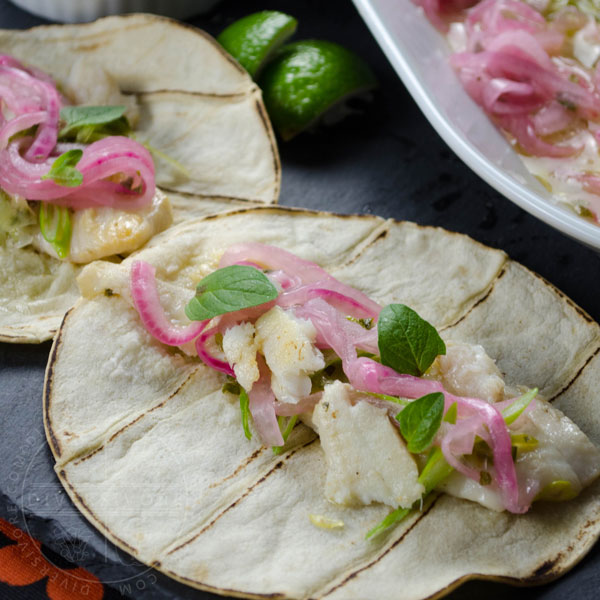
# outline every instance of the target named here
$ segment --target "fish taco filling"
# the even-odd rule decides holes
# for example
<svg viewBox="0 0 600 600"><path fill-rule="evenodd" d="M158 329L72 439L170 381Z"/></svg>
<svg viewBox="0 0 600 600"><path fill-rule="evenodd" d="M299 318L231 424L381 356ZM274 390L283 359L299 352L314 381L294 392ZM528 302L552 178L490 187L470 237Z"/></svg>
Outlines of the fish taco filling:
<svg viewBox="0 0 600 600"><path fill-rule="evenodd" d="M600 224L600 162L598 149L600 141L600 29L597 3L584 0L413 0L437 29L445 34L451 51L450 61L467 93L505 134L529 170L556 199L560 204L596 225Z"/></svg>
<svg viewBox="0 0 600 600"><path fill-rule="evenodd" d="M443 339L433 326L404 304L382 306L361 292L335 279L319 266L274 246L254 242L231 245L220 257L218 268L199 281L195 295L184 308L190 324L174 325L159 297L153 266L141 260L132 262L129 284L130 297L146 329L155 339L195 357L227 377L222 390L240 397L240 435L257 436L277 454L285 450L286 440L299 419L318 433L328 466L324 492L329 501L346 507L382 503L390 507L390 514L367 533L370 539L422 507L426 496L436 490L479 503L492 510L525 514L536 500L571 500L600 474L600 452L573 422L539 395L537 390L506 386L498 367L481 346ZM321 515L309 515L313 524L330 530L344 524ZM82 275L79 286L86 287L86 278Z"/></svg>
<svg viewBox="0 0 600 600"><path fill-rule="evenodd" d="M67 81L60 87L43 71L23 64L10 55L2 54L0 58L0 249L7 254L28 247L58 259L81 263L133 251L172 223L171 207L167 198L156 188L154 164L149 150L130 136L140 115L135 97L122 94L116 82L102 66L86 58L75 60Z"/></svg>

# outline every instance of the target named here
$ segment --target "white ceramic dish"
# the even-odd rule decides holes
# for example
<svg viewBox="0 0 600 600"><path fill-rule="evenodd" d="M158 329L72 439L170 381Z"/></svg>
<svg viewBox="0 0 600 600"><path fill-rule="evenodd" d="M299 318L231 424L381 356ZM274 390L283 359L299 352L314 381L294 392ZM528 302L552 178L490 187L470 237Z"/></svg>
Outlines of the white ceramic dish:
<svg viewBox="0 0 600 600"><path fill-rule="evenodd" d="M178 19L185 19L208 11L220 1L218 0L11 0L14 4L27 11L53 21L72 23L91 21L104 16L136 12L145 12L163 15Z"/></svg>
<svg viewBox="0 0 600 600"><path fill-rule="evenodd" d="M556 203L549 192L529 173L522 162L502 135L489 120L485 114L468 96L448 62L450 50L446 40L428 21L420 9L409 0L353 0L359 12L412 96L440 136L468 166L499 192L525 210L558 230L595 249L600 251L600 227L584 220Z"/></svg>

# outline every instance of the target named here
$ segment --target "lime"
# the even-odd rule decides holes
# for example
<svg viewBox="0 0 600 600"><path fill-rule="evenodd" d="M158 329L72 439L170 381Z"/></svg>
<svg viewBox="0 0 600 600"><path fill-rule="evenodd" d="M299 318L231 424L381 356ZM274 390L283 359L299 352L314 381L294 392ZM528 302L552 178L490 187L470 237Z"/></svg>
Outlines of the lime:
<svg viewBox="0 0 600 600"><path fill-rule="evenodd" d="M289 44L280 48L272 60L265 68L258 82L263 91L263 97L272 122L284 140L288 140L311 125L335 107L339 108L347 99L371 89L376 86L376 79L368 65L356 54L335 43L317 40L307 40Z"/></svg>
<svg viewBox="0 0 600 600"><path fill-rule="evenodd" d="M264 11L254 13L236 21L225 29L216 39L248 72L254 78L271 54L276 49L296 31L297 19L283 13L275 11Z"/></svg>

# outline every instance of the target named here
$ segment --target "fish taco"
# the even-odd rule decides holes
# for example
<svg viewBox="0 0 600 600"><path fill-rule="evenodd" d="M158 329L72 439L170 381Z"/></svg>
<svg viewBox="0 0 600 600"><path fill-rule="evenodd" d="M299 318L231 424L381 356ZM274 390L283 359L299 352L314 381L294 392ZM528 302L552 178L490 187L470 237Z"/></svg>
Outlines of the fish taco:
<svg viewBox="0 0 600 600"><path fill-rule="evenodd" d="M208 217L163 232L120 264L98 261L86 267L77 279L83 296L66 316L54 342L44 384L44 421L58 476L77 508L108 538L141 561L190 586L224 595L245 597L418 599L439 597L470 578L531 585L554 579L576 564L595 542L600 530L599 326L547 282L496 251L457 233L369 216L349 216L259 206Z"/></svg>
<svg viewBox="0 0 600 600"><path fill-rule="evenodd" d="M0 341L36 343L51 338L65 313L78 297L75 279L81 265L108 256L117 261L175 222L251 202L276 203L279 194L280 166L274 138L258 89L244 70L208 35L199 30L148 14L106 18L91 24L39 27L26 31L0 30Z"/></svg>

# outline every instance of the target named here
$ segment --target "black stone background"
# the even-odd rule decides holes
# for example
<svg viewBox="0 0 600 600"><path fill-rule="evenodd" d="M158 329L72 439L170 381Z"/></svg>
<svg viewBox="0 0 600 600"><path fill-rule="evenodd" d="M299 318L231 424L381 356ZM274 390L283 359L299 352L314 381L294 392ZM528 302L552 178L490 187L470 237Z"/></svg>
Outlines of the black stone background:
<svg viewBox="0 0 600 600"><path fill-rule="evenodd" d="M367 112L314 135L303 135L291 142L279 144L284 173L280 204L349 213L369 213L443 227L468 234L480 242L503 250L559 287L594 318L600 320L600 255L553 230L505 199L470 171L438 137L402 85L349 0L302 0L286 1L223 1L212 14L190 21L216 35L229 23L247 13L270 8L294 14L300 21L296 39L321 38L339 42L359 53L371 64L381 84ZM37 346L0 344L0 515L35 535L59 555L85 567L122 594L143 599L190 598L217 598L171 581L141 565L104 540L73 507L53 474L51 454L45 444L42 421L41 400L44 369L50 347L48 343ZM511 588L500 584L475 582L467 583L449 596L452 600L499 599L510 597L516 600L590 600L600 598L600 544L571 572L557 582L537 588ZM44 22L0 0L0 28L24 28ZM425 558L422 577L431 575Z"/></svg>

